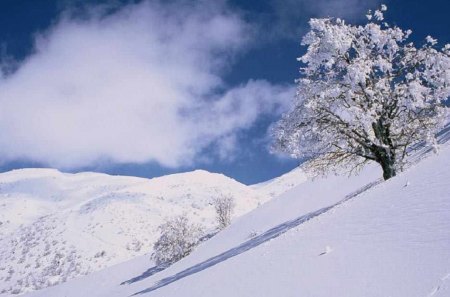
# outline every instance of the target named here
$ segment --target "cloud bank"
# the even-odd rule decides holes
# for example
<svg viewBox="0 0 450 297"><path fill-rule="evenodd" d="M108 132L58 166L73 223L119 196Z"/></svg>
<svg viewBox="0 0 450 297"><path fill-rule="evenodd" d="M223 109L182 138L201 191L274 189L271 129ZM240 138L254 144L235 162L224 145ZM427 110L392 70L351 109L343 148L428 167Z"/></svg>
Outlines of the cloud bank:
<svg viewBox="0 0 450 297"><path fill-rule="evenodd" d="M48 31L37 36L34 53L20 63L17 70L11 74L3 74L0 80L0 161L5 162L21 159L30 160L61 168L73 168L91 165L101 160L122 163L140 163L153 161L165 166L191 165L199 159L204 148L215 146L220 157L225 158L236 148L235 134L250 128L262 114L278 113L294 94L291 86L276 86L261 80L250 81L234 87L226 86L222 78L236 57L245 51L251 42L252 28L224 5L198 1L194 4L182 1L168 2L146 1L139 4L128 5L112 13L96 11L87 16L77 17L64 16Z"/></svg>

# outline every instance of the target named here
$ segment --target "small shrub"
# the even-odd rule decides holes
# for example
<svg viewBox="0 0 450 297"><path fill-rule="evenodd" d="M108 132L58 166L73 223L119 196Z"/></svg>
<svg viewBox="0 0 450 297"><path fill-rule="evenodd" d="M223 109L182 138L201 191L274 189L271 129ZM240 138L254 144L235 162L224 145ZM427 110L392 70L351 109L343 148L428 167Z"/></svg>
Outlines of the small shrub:
<svg viewBox="0 0 450 297"><path fill-rule="evenodd" d="M203 235L203 230L199 225L191 223L185 215L181 215L169 219L157 228L161 231L161 235L155 243L153 249L152 258L157 265L167 264L171 264L190 254L195 247L199 244Z"/></svg>
<svg viewBox="0 0 450 297"><path fill-rule="evenodd" d="M235 203L233 197L231 196L222 196L218 197L213 200L213 204L215 208L217 219L218 226L220 230L221 230L228 226L231 222L231 218L235 207Z"/></svg>

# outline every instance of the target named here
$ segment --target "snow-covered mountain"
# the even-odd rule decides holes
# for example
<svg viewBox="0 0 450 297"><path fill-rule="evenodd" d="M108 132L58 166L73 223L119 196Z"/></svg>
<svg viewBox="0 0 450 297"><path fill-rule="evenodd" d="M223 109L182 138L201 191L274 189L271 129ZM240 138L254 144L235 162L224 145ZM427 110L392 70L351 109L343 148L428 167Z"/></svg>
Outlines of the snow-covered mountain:
<svg viewBox="0 0 450 297"><path fill-rule="evenodd" d="M229 227L198 247L192 254L162 271L158 271L145 255L127 262L57 286L32 293L30 297L90 296L94 297L145 296L177 297L182 296L210 297L246 296L377 297L381 296L404 297L450 297L450 146L443 147L438 155L431 155L401 174L385 182L379 180L381 173L377 166L368 166L357 176L332 176L306 181L238 219Z"/></svg>
<svg viewBox="0 0 450 297"><path fill-rule="evenodd" d="M92 173L66 174L51 169L23 169L0 174L0 294L16 294L39 289L99 270L149 252L158 235L157 227L164 219L173 215L185 213L192 221L199 223L210 229L214 229L215 223L214 207L210 205L213 198L222 195L232 195L236 200L235 216L240 216L268 200L269 196L258 192L226 176L199 170L191 172L149 179Z"/></svg>

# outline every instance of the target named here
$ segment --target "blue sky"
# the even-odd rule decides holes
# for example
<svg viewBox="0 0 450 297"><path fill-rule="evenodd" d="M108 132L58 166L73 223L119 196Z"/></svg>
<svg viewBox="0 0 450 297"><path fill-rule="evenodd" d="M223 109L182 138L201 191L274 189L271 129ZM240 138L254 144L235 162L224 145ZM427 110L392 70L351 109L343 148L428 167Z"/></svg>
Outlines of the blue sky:
<svg viewBox="0 0 450 297"><path fill-rule="evenodd" d="M0 2L0 42L2 74L0 81L0 100L3 107L0 113L0 167L2 171L26 167L53 167L69 172L92 171L149 177L201 168L225 174L247 184L263 181L279 175L297 166L299 161L271 154L268 150L270 140L268 129L288 107L294 93L294 81L298 74L297 58L305 51L299 45L301 37L308 29L307 21L312 17L339 16L355 23L363 21L366 9L376 9L381 2L377 0L349 0L183 1L121 1L5 0ZM388 6L387 21L413 30L412 40L418 43L430 34L443 43L450 42L448 14L450 3L444 0L408 1L382 1Z"/></svg>

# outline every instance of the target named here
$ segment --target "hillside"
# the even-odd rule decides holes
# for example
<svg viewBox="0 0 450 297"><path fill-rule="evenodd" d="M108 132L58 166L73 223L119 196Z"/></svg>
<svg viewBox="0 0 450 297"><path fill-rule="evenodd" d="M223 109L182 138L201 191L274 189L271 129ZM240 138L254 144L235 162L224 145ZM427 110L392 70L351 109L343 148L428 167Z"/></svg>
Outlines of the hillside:
<svg viewBox="0 0 450 297"><path fill-rule="evenodd" d="M450 294L450 149L447 145L438 155L432 155L402 174L386 182L379 182L380 173L377 167L368 167L355 177L333 176L306 181L237 220L228 228L200 246L194 253L165 270L158 272L146 257L140 257L100 272L45 290L29 295L50 297L63 296L159 296L165 297L186 296L303 296L326 297L332 296L365 297L387 296L398 297L444 297Z"/></svg>
<svg viewBox="0 0 450 297"><path fill-rule="evenodd" d="M268 200L269 196L263 195L236 181L223 175L206 172L201 170L151 179L117 176L93 173L68 174L50 169L23 169L0 174L0 294L18 294L57 284L78 276L85 275L149 252L158 235L157 227L167 217L185 212L192 221L200 223L211 231L216 227L214 208L210 205L212 198L222 195L232 195L236 201L235 216L240 216Z"/></svg>
<svg viewBox="0 0 450 297"><path fill-rule="evenodd" d="M280 176L265 182L253 185L251 187L261 193L267 195L271 197L276 197L281 195L295 187L303 183L308 179L306 175L301 168L298 167L291 171Z"/></svg>

